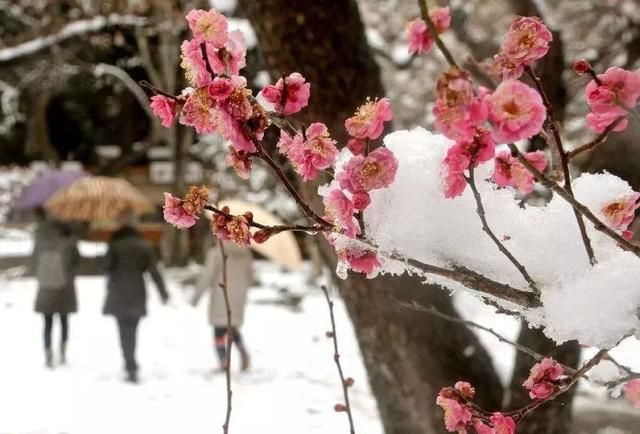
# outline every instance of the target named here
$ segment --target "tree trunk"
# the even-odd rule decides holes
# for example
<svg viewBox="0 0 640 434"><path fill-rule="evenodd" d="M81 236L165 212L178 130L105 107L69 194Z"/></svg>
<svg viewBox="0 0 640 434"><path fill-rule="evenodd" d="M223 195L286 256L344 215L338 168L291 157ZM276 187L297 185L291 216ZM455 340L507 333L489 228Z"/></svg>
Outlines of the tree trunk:
<svg viewBox="0 0 640 434"><path fill-rule="evenodd" d="M47 107L52 95L48 90L38 88L31 93L31 110L28 117L28 122L27 135L25 147L25 153L31 158L39 158L47 161L56 163L60 161L61 157L53 145L50 140L47 118Z"/></svg>
<svg viewBox="0 0 640 434"><path fill-rule="evenodd" d="M372 280L354 276L338 284L354 325L373 391L376 397L385 429L388 434L444 433L441 410L434 404L439 388L464 378L476 385L481 403L489 408L501 408L502 389L489 357L473 334L465 327L455 327L422 313L412 312L395 306L390 296L403 300L415 300L424 304L432 303L444 312L455 314L450 298L443 290L425 286L417 279L410 277L384 277ZM300 121L324 121L342 147L347 139L343 123L367 97L382 96L384 91L380 80L378 67L371 58L355 1L305 0L240 0L240 10L245 12L255 28L264 60L273 79L298 70L313 84L310 105L300 115ZM336 259L331 247L323 243L321 250L329 267L335 267ZM306 192L315 191L312 185Z"/></svg>

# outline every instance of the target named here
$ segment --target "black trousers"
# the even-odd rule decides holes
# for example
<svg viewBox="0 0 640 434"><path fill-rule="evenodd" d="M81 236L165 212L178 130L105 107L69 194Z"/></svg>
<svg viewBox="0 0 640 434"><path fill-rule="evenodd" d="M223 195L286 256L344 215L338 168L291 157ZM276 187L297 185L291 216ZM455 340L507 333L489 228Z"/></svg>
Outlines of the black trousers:
<svg viewBox="0 0 640 434"><path fill-rule="evenodd" d="M44 314L44 346L46 350L50 350L52 343L52 333L54 318L53 320L54 315L57 315L59 320L60 326L60 340L61 346L65 346L67 342L68 338L68 318L67 314L61 313L56 313L54 314Z"/></svg>
<svg viewBox="0 0 640 434"><path fill-rule="evenodd" d="M215 346L219 359L222 364L226 363L226 339L228 339L227 327L220 327L216 326L214 329ZM244 352L244 345L240 331L236 328L232 326L231 335L232 341L241 352Z"/></svg>
<svg viewBox="0 0 640 434"><path fill-rule="evenodd" d="M140 319L140 317L116 317L119 333L121 349L125 364L125 369L129 372L137 372L138 368L135 355L137 336L137 330Z"/></svg>

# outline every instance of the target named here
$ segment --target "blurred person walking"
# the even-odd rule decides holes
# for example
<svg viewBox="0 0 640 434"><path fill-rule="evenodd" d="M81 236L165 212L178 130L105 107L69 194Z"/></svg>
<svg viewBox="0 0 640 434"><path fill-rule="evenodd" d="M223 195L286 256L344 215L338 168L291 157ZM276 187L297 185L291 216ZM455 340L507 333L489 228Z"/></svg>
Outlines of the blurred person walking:
<svg viewBox="0 0 640 434"><path fill-rule="evenodd" d="M44 345L46 366L52 368L54 364L52 346L52 336L54 317L57 315L60 325L59 364L66 364L66 354L69 332L68 315L77 311L77 301L75 287L75 276L80 257L75 238L71 234L70 228L63 224L48 218L44 210L40 208L36 210L36 216L38 220L32 257L32 268L38 284L38 289L35 304L35 311L42 314L44 318Z"/></svg>
<svg viewBox="0 0 640 434"><path fill-rule="evenodd" d="M205 262L202 272L198 280L192 301L192 305L197 305L203 294L208 291L210 295L209 300L208 318L213 331L214 346L220 363L220 370L225 369L228 363L226 351L226 339L231 338L238 349L241 357L241 370L246 371L249 367L249 355L243 340L240 329L243 323L245 306L247 299L247 292L253 281L253 257L251 251L247 248L242 248L232 243L225 243L225 252L228 256L227 263L227 288L231 313L231 330L227 330L227 317L223 292L220 286L222 279L222 259L220 249L216 243L207 250Z"/></svg>
<svg viewBox="0 0 640 434"><path fill-rule="evenodd" d="M163 303L167 302L169 298L163 278L158 270L156 256L152 248L136 228L136 217L133 212L125 211L117 218L121 226L113 235L109 245L106 257L107 293L103 311L105 315L113 315L116 319L119 333L120 343L126 371L126 381L133 383L138 383L138 366L135 355L137 339L137 329L141 318L147 314L146 304L147 294L144 279L144 272L150 273Z"/></svg>

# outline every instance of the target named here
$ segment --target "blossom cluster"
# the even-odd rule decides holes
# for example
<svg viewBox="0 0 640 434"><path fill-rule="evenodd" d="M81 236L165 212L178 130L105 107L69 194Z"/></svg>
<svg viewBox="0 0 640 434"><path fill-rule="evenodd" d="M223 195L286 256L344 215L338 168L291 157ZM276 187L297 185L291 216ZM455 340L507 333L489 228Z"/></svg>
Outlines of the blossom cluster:
<svg viewBox="0 0 640 434"><path fill-rule="evenodd" d="M188 228L194 225L208 203L210 194L209 189L204 185L199 187L193 186L190 187L184 199L180 199L171 195L170 193L164 193L165 199L163 210L164 218L166 221L179 228Z"/></svg>
<svg viewBox="0 0 640 434"><path fill-rule="evenodd" d="M428 52L432 49L434 42L433 36L429 30L426 22L422 18L417 18L407 24L407 33L409 44L409 52L413 54L420 54ZM443 8L434 8L429 14L429 18L433 23L437 33L440 34L444 32L450 27L451 21L451 17L449 7Z"/></svg>
<svg viewBox="0 0 640 434"><path fill-rule="evenodd" d="M611 67L588 83L585 89L587 103L591 111L586 118L588 127L598 132L602 132L620 116L625 118L612 131L621 131L627 128L628 122L626 118L632 108L636 106L640 97L640 71L628 71L618 67Z"/></svg>

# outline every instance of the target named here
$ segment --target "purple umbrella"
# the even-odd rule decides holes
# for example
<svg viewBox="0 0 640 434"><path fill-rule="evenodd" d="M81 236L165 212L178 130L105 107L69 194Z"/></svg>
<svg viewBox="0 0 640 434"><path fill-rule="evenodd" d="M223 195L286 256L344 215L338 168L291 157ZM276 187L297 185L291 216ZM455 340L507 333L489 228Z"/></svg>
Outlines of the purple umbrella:
<svg viewBox="0 0 640 434"><path fill-rule="evenodd" d="M30 185L26 187L16 201L16 208L21 209L26 209L35 208L44 205L45 202L59 190L68 186L76 180L91 175L81 170L54 170L45 173L39 176L32 181Z"/></svg>

